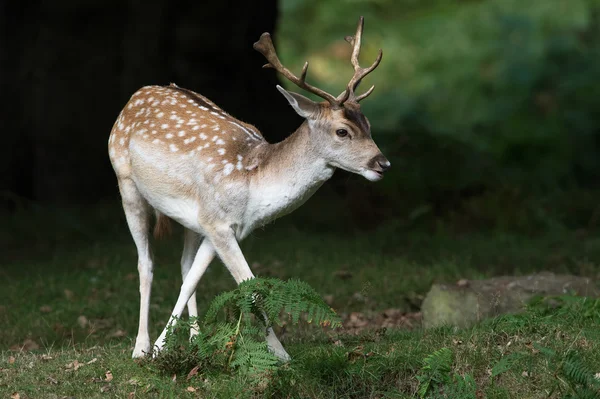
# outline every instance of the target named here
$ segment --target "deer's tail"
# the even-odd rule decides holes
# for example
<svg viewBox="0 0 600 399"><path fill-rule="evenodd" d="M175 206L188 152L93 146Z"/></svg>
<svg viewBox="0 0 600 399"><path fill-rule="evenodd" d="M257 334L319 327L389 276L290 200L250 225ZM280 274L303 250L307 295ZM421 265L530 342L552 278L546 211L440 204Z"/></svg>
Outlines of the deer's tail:
<svg viewBox="0 0 600 399"><path fill-rule="evenodd" d="M153 234L156 239L160 239L165 237L171 234L172 229L171 222L170 218L161 213L156 210L156 222L154 228Z"/></svg>

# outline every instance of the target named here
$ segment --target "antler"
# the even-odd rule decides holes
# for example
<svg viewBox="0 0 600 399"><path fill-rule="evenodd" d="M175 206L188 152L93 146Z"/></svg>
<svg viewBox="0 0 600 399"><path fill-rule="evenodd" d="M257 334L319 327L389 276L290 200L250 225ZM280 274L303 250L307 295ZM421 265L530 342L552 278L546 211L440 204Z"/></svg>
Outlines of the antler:
<svg viewBox="0 0 600 399"><path fill-rule="evenodd" d="M305 82L309 63L305 61L300 78L296 76L288 69L282 65L276 53L270 34L266 32L264 32L256 43L254 43L253 48L261 53L267 59L268 63L263 66L263 68L273 68L279 72L289 80L298 86L328 101L333 105L342 105L335 96L324 91Z"/></svg>
<svg viewBox="0 0 600 399"><path fill-rule="evenodd" d="M364 23L364 17L360 16L358 25L355 36L346 36L345 40L349 42L353 47L351 62L354 68L354 74L347 86L346 90L337 97L328 93L323 90L310 85L305 81L309 64L305 61L300 78L296 77L291 71L282 65L276 53L271 37L269 33L263 33L258 41L254 43L253 48L261 53L267 59L268 63L263 66L263 68L273 68L299 87L304 89L326 100L331 104L335 106L342 106L347 100L358 102L367 97L371 94L375 86L373 86L362 95L356 96L355 91L363 78L375 69L379 64L382 58L382 50L380 49L377 57L374 63L368 68L361 68L358 59L360 52L362 34Z"/></svg>
<svg viewBox="0 0 600 399"><path fill-rule="evenodd" d="M364 17L360 16L355 36L346 36L345 40L353 46L351 61L354 68L355 72L348 85L346 90L337 97L337 101L341 104L349 100L351 101L358 102L367 97L372 93L375 87L374 85L364 93L358 96L355 95L355 91L358 87L362 79L375 69L381 61L382 57L382 51L380 48L377 58L371 66L367 68L361 68L358 59L360 52L362 34L364 23Z"/></svg>

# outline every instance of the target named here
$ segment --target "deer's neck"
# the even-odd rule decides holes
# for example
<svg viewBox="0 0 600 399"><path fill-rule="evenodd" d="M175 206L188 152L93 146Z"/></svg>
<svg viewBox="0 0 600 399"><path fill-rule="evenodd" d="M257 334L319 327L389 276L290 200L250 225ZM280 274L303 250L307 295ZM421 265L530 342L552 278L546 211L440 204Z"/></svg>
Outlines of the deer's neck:
<svg viewBox="0 0 600 399"><path fill-rule="evenodd" d="M252 227L264 224L294 210L310 198L322 184L332 176L334 168L327 163L320 154L317 144L312 138L306 121L290 136L282 142L265 146L261 162L256 173L252 177L250 183L250 198L246 214Z"/></svg>

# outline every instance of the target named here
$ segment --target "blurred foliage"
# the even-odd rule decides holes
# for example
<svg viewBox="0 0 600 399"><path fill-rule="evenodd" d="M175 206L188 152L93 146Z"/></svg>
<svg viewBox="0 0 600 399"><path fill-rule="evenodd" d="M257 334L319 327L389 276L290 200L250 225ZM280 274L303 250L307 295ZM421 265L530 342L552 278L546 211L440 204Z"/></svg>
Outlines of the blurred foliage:
<svg viewBox="0 0 600 399"><path fill-rule="evenodd" d="M437 207L438 200L475 196L490 190L524 198L533 193L539 198L561 197L566 190L597 189L600 181L600 18L600 0L350 0L336 1L304 0L282 0L282 14L279 23L278 47L285 64L298 71L305 59L310 62L308 80L336 94L343 89L352 72L349 61L350 47L343 39L344 35L353 34L358 16L366 16L361 63L370 65L380 47L385 51L381 65L362 85L363 91L372 84L377 85L374 94L363 102L364 112L371 119L376 140L395 166L377 189L394 199L408 195L416 200L409 212L418 215ZM593 216L595 203L584 210L586 221ZM536 203L534 214L545 205Z"/></svg>

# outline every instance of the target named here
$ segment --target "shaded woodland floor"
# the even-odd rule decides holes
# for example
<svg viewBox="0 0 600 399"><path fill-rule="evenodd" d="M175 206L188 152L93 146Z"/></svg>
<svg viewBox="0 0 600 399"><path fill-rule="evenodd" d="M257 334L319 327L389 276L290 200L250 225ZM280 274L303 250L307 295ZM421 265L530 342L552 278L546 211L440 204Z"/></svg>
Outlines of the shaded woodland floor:
<svg viewBox="0 0 600 399"><path fill-rule="evenodd" d="M538 304L521 316L502 317L465 330L446 328L424 331L419 326L419 306L433 281L452 281L547 270L599 278L600 240L594 234L564 231L525 236L505 233L471 233L458 236L401 231L388 225L371 232L315 232L281 221L253 234L242 246L256 276L301 279L313 286L340 315L346 327L332 332L304 325L281 328L280 338L294 359L264 383L254 387L234 374L205 371L187 380L187 372L172 376L152 362L134 362L130 357L137 328L138 290L135 249L118 208L111 206L85 211L32 211L30 215L10 216L0 239L9 244L2 259L0 301L0 397L18 394L20 398L53 397L346 397L350 398L419 397L418 391L428 382L426 397L565 398L584 385L563 375L568 358L578 368L600 373L600 301L565 301L552 310ZM181 284L179 266L182 233L176 229L173 236L155 245L155 274L151 311L151 336L154 340L167 321ZM236 286L224 267L216 260L202 279L197 290L201 313L216 295ZM439 367L427 368L427 356L432 354Z"/></svg>

